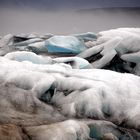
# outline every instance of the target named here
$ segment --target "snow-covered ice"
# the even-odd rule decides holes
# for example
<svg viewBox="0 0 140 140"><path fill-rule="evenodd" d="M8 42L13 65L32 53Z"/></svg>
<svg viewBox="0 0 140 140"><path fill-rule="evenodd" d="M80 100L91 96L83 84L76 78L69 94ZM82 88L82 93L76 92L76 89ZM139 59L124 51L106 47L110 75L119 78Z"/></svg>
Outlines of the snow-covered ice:
<svg viewBox="0 0 140 140"><path fill-rule="evenodd" d="M37 34L23 35L7 35L0 38L0 120L0 124L14 124L24 129L24 133L30 138L37 140L104 140L108 139L115 140L140 140L140 54L140 28L119 28L100 32L96 35L90 32L79 34L74 34L66 36L46 35L42 36Z"/></svg>

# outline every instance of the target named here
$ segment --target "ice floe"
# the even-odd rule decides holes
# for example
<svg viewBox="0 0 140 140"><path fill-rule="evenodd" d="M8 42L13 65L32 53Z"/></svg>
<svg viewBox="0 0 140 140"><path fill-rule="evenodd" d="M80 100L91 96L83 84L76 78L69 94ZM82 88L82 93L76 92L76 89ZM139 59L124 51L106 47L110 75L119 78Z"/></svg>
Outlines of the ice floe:
<svg viewBox="0 0 140 140"><path fill-rule="evenodd" d="M84 45L84 43L80 42L76 37L72 36L54 36L52 37L46 41L46 46L48 50L48 52L53 53L72 53L77 54L85 50L86 49Z"/></svg>

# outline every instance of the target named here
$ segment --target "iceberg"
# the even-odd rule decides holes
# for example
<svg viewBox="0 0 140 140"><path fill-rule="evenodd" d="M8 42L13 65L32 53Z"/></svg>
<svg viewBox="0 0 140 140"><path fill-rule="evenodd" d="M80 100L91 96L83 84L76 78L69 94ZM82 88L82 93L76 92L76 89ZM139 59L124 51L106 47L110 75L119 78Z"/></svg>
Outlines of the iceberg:
<svg viewBox="0 0 140 140"><path fill-rule="evenodd" d="M29 40L29 38L20 36L14 36L13 38L13 42L16 43L17 43Z"/></svg>
<svg viewBox="0 0 140 140"><path fill-rule="evenodd" d="M120 71L125 72L127 72L136 74L140 75L138 73L138 69L139 69L137 65L140 63L140 35L140 29L138 28L117 28L119 29L114 29L106 31L99 32L98 35L97 41L87 42L86 46L88 46L90 47L76 56L83 58L87 60L92 64L93 68L111 69L120 72ZM115 63L116 61L116 65ZM113 67L112 65L113 63Z"/></svg>
<svg viewBox="0 0 140 140"><path fill-rule="evenodd" d="M124 74L111 71L107 70L93 69L68 69L64 67L60 66L52 65L44 65L29 63L13 61L6 58L0 58L0 67L1 65L0 74L0 83L4 83L6 84L10 83L23 90L32 91L33 96L39 99L44 95L44 97L42 101L52 105L56 107L64 116L73 117L79 117L84 119L86 118L106 120L114 122L118 125L124 122L126 127L130 127L135 129L139 129L140 125L139 120L140 114L139 110L140 104L140 77L130 74ZM51 89L53 91L48 91ZM127 121L124 120L127 118ZM46 94L50 94L49 96Z"/></svg>
<svg viewBox="0 0 140 140"><path fill-rule="evenodd" d="M85 50L86 48L84 44L75 37L73 36L54 36L52 37L45 42L45 46L48 50L48 52L53 53L64 53L68 54L72 53L73 54L77 54Z"/></svg>
<svg viewBox="0 0 140 140"><path fill-rule="evenodd" d="M0 39L0 48L7 47L5 46L9 45L13 44L13 37L15 37L11 34L7 34L9 35L6 35Z"/></svg>
<svg viewBox="0 0 140 140"><path fill-rule="evenodd" d="M97 35L96 34L91 32L87 32L87 33L78 34L74 34L72 35L78 38L78 39L85 42L97 40Z"/></svg>
<svg viewBox="0 0 140 140"><path fill-rule="evenodd" d="M81 69L85 69L92 68L92 65L86 60L82 58L78 57L60 57L52 59L55 61L53 62L60 63L64 63L69 64L73 67L71 68Z"/></svg>
<svg viewBox="0 0 140 140"><path fill-rule="evenodd" d="M30 39L29 39L25 41L20 42L13 44L16 46L26 46L32 43L43 41L43 39L39 38L32 38Z"/></svg>
<svg viewBox="0 0 140 140"><path fill-rule="evenodd" d="M0 38L0 54L5 56L0 56L0 139L10 139L15 138L20 139L53 140L110 140L140 140L140 77L136 75L140 75L140 28L119 28L98 33L97 36L92 33L75 34L67 36L54 36L50 34L42 35L37 34L23 35L8 35ZM40 53L43 55L36 55ZM120 72L115 72L117 70Z"/></svg>
<svg viewBox="0 0 140 140"><path fill-rule="evenodd" d="M29 44L26 48L31 51L37 54L44 53L48 53L48 51L46 47L45 46L45 41L40 41L42 42L37 42Z"/></svg>
<svg viewBox="0 0 140 140"><path fill-rule="evenodd" d="M35 64L53 64L57 63L61 65L63 64L61 63L65 63L65 67L67 65L69 65L73 68L80 69L92 68L91 64L86 60L82 58L78 57L61 57L53 58L53 59L50 57L44 56L40 56L32 52L21 51L17 51L15 52L7 53L4 57L9 59L11 60L15 60L21 62L26 61L31 62Z"/></svg>
<svg viewBox="0 0 140 140"><path fill-rule="evenodd" d="M51 64L52 63L52 59L49 57L47 57L39 56L32 52L20 51L22 52L19 51L15 52L7 53L4 57L9 59L19 61L20 62L25 61L29 61L35 64Z"/></svg>

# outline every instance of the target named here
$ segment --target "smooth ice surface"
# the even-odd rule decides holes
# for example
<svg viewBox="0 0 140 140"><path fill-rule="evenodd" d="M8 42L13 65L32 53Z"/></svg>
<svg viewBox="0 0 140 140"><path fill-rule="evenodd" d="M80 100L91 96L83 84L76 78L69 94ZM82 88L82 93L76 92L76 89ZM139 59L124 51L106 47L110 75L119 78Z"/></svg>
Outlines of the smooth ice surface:
<svg viewBox="0 0 140 140"><path fill-rule="evenodd" d="M46 46L48 50L48 52L55 53L72 53L76 54L81 52L86 49L83 43L79 41L76 37L72 36L54 36L52 37L46 41Z"/></svg>

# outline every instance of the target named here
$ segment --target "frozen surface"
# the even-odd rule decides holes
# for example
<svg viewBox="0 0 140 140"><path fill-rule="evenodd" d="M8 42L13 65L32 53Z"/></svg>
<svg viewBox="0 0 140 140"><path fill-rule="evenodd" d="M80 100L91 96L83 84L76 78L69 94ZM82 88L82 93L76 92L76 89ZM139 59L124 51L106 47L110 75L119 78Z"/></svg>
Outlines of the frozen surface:
<svg viewBox="0 0 140 140"><path fill-rule="evenodd" d="M37 64L51 64L52 63L52 59L49 57L45 57L36 55L35 53L23 51L19 52L21 51L16 51L18 52L12 52L5 55L4 57L9 59L14 60L21 62L23 61L27 61Z"/></svg>
<svg viewBox="0 0 140 140"><path fill-rule="evenodd" d="M72 36L54 36L52 37L46 41L46 46L48 50L48 52L53 53L72 53L76 54L81 52L85 50L86 49L83 43L79 41L76 37Z"/></svg>
<svg viewBox="0 0 140 140"><path fill-rule="evenodd" d="M140 29L138 28L117 28L119 29L114 29L106 31L99 32L97 40L92 43L89 44L90 48L78 54L78 56L86 59L93 58L94 58L91 62L94 68L103 68L111 63L111 62L115 56L117 56L122 60L120 61L124 61L122 67L127 71L131 73L133 72L135 74L139 75L138 72L135 71L135 68L131 67L131 63L133 63L137 66L136 67L139 67L140 60L139 56L140 57L139 53L140 51ZM100 57L98 60L97 55L100 55ZM117 63L116 64L117 66Z"/></svg>
<svg viewBox="0 0 140 140"><path fill-rule="evenodd" d="M27 90L31 90L37 94L37 97L41 97L44 93L46 97L51 94L52 99L49 101L61 108L62 114L70 116L77 116L86 118L87 117L106 120L107 119L118 124L122 122L127 118L126 125L135 128L139 129L140 123L136 120L140 118L139 109L140 103L139 105L140 95L140 78L131 74L123 74L114 72L107 70L90 69L84 70L75 70L61 66L43 65L39 65L31 63L25 62L17 62L9 60L5 58L1 58L0 63L1 61L1 72L0 76L1 82L8 83L13 83L18 87ZM52 94L47 92L51 87L55 92ZM118 110L115 109L118 108Z"/></svg>
<svg viewBox="0 0 140 140"><path fill-rule="evenodd" d="M18 134L24 133L26 136L26 140L30 139L37 140L104 140L108 139L115 140L140 140L140 54L140 28L119 28L100 32L96 36L93 32L78 34L73 34L70 36L40 35L35 34L21 35L16 36L9 34L0 38L0 122L0 137L4 137L3 129L15 125L15 131L18 131ZM51 45L55 46L57 53L50 53L47 46L45 50L46 42L50 42ZM10 129L7 129L7 133L10 134ZM74 53L70 55L68 52ZM120 72L114 72L118 70Z"/></svg>

